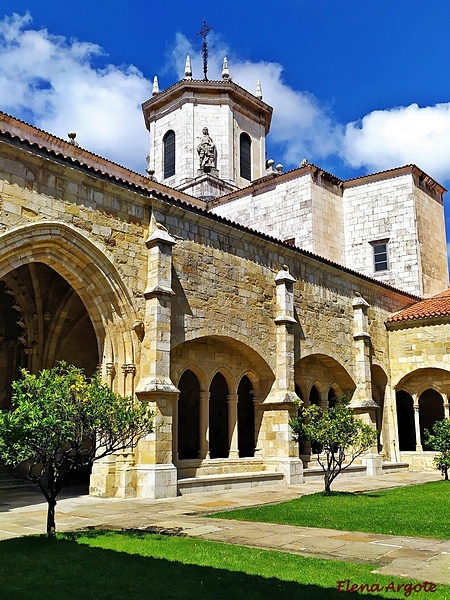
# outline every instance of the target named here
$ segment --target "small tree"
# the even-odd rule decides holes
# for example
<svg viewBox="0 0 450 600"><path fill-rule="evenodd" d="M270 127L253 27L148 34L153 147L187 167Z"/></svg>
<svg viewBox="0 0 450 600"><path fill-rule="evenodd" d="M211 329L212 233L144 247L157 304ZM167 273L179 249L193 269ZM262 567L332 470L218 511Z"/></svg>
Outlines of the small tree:
<svg viewBox="0 0 450 600"><path fill-rule="evenodd" d="M376 439L376 432L373 428L356 417L353 410L349 407L345 397L341 397L340 403L324 412L320 407L313 405L301 409L299 417L290 422L294 435L294 439L301 442L309 441L317 456L317 460L324 472L325 493L330 493L332 482L341 472L353 463L355 459L361 455L373 445Z"/></svg>
<svg viewBox="0 0 450 600"><path fill-rule="evenodd" d="M448 471L450 467L450 419L446 418L437 422L433 426L431 434L427 429L424 433L428 436L426 442L433 450L439 453L434 457L433 462L436 468L440 470L445 479L448 480Z"/></svg>
<svg viewBox="0 0 450 600"><path fill-rule="evenodd" d="M55 509L57 496L75 470L83 466L90 466L94 461L131 446L152 430L154 415L148 411L146 405L134 399L120 396L111 391L108 386L102 383L98 375L88 379L80 369L62 362L53 368L34 375L22 369L22 379L13 382L12 412L0 414L0 458L12 469L24 461L29 461L28 477L39 486L48 503L47 522L47 533L49 537L55 535Z"/></svg>

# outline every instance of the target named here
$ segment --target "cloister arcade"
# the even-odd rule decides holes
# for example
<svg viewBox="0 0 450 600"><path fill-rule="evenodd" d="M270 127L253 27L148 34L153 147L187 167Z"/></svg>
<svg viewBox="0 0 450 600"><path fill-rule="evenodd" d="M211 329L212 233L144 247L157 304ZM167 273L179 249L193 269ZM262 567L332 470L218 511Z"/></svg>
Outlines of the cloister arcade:
<svg viewBox="0 0 450 600"><path fill-rule="evenodd" d="M233 339L219 336L209 336L185 342L172 350L172 362L173 380L180 392L174 416L173 449L174 461L182 472L183 467L197 465L211 459L228 459L253 458L257 452L258 433L261 420L260 404L268 394L274 377L271 369L255 350Z"/></svg>
<svg viewBox="0 0 450 600"><path fill-rule="evenodd" d="M435 423L445 417L449 419L450 372L442 369L428 368L414 371L403 378L396 386L396 405L399 449L401 453L418 452L432 451L426 442L427 438L426 431L430 431Z"/></svg>

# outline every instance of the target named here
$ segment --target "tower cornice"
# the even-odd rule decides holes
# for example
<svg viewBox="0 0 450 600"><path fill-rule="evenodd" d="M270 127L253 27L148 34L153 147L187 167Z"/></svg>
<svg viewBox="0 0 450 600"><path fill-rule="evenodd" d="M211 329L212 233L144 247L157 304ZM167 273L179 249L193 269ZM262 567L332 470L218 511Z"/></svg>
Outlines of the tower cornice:
<svg viewBox="0 0 450 600"><path fill-rule="evenodd" d="M193 102L202 97L205 101L209 95L208 103L225 103L227 95L231 103L259 116L259 121L264 123L265 135L269 133L273 109L266 103L235 83L230 81L181 80L165 90L160 92L142 104L142 108L147 129L149 130L151 122L160 111L167 110L168 107L189 102Z"/></svg>

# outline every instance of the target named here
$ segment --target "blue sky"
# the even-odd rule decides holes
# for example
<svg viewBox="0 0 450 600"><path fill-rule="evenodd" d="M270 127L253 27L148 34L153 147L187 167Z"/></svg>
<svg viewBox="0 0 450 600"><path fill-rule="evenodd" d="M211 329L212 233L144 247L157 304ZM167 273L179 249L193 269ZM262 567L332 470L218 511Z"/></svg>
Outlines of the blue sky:
<svg viewBox="0 0 450 600"><path fill-rule="evenodd" d="M253 93L260 78L265 100L274 107L273 125L267 143L268 157L284 164L286 169L298 166L304 157L343 179L414 162L446 187L450 187L450 6L449 0L378 0L372 3L365 0L280 0L275 3L230 0L226 3L209 1L77 0L68 3L52 0L2 0L0 18L0 109L63 137L74 129L82 146L141 172L145 169L148 140L139 105L150 96L153 77L157 74L161 90L181 78L187 51L192 55L195 78L202 78L199 31L204 17L214 29L209 38L211 79L219 76L222 59L227 54L231 73L235 81Z"/></svg>

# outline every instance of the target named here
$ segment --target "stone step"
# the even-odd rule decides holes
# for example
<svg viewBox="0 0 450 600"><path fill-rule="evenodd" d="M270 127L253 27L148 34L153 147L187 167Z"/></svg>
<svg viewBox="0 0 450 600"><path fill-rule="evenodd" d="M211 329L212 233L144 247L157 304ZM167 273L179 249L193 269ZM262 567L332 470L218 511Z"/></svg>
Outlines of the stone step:
<svg viewBox="0 0 450 600"><path fill-rule="evenodd" d="M383 473L409 472L409 464L405 462L397 463L383 462L382 465ZM309 481L322 479L324 475L323 469L319 466L312 467L308 467L303 469L303 475L305 480ZM343 470L340 476L361 476L366 475L366 466L358 464L356 465L351 465Z"/></svg>
<svg viewBox="0 0 450 600"><path fill-rule="evenodd" d="M0 464L0 490L10 490L27 488L34 487L34 484L30 481L26 479L16 477L12 475L9 471L6 466Z"/></svg>
<svg viewBox="0 0 450 600"><path fill-rule="evenodd" d="M390 473L404 472L408 472L410 466L408 462L383 462L382 464L383 472Z"/></svg>
<svg viewBox="0 0 450 600"><path fill-rule="evenodd" d="M201 476L183 478L178 480L178 495L203 492L236 489L241 489L247 487L254 487L262 485L271 485L283 482L284 477L282 472L256 471L258 472L235 473L231 473L215 475Z"/></svg>

